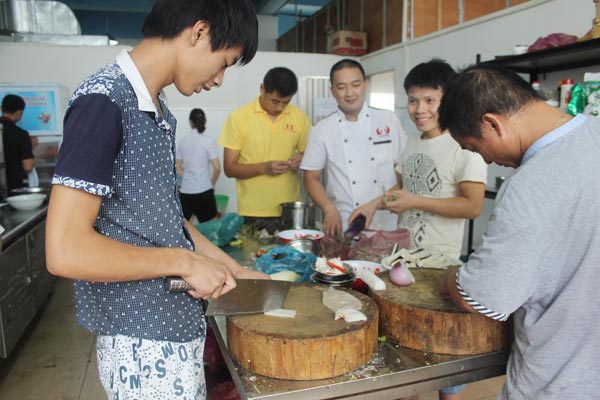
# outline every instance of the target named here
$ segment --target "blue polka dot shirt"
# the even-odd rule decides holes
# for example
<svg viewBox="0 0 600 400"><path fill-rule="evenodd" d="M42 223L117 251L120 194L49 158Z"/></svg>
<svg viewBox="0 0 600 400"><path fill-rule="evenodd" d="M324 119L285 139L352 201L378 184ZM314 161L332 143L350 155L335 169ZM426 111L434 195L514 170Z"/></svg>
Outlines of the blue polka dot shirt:
<svg viewBox="0 0 600 400"><path fill-rule="evenodd" d="M159 96L164 117L157 111L139 73L127 52L122 52L113 63L104 67L80 84L68 104L64 124L64 136L52 184L69 186L102 197L101 207L94 228L100 233L116 240L141 247L178 247L193 250L194 246L185 224L176 188L175 153L175 134L176 120L167 107L163 97ZM96 334L107 335L121 334L133 337L180 342L189 341L206 333L201 303L185 293L168 293L164 287L164 278L115 283L76 281L77 318L82 325ZM127 260L122 260L123 268L127 268Z"/></svg>

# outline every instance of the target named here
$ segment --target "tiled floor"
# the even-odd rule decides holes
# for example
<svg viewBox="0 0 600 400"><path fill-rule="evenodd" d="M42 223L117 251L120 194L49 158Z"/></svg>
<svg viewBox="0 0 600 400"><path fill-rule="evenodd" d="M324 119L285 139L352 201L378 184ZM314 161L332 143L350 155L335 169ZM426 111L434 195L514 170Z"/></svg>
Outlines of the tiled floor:
<svg viewBox="0 0 600 400"><path fill-rule="evenodd" d="M96 400L107 399L97 377L96 362L93 335L77 325L75 315L72 282L59 279L56 284L54 292L46 306L42 310L9 359L0 361L0 399L5 400ZM494 400L504 381L504 376L473 383L468 385L462 396L464 400ZM437 400L437 392L420 394L420 400Z"/></svg>
<svg viewBox="0 0 600 400"><path fill-rule="evenodd" d="M54 292L9 359L3 360L0 366L0 400L107 400L97 377L94 344L94 335L77 325L75 318L75 308L72 282L65 280L57 280Z"/></svg>

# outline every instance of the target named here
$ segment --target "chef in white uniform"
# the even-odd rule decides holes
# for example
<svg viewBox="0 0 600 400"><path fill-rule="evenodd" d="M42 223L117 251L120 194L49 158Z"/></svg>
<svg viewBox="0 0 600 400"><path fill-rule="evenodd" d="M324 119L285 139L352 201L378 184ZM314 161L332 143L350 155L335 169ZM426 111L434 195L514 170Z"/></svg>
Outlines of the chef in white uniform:
<svg viewBox="0 0 600 400"><path fill-rule="evenodd" d="M375 197L382 194L383 188L387 190L398 187L398 177L394 169L395 164L399 162L402 151L406 142L406 135L396 115L392 112L368 107L364 100L368 84L362 66L354 60L345 59L336 63L330 70L331 92L338 105L338 110L322 120L311 129L306 150L300 167L304 172L304 188L313 200L320 206L324 213L323 231L330 237L347 229L349 217L354 209L370 201ZM380 210L375 215L370 225L371 229L393 230L397 228L397 216L386 210ZM321 182L321 174L326 171L326 189Z"/></svg>

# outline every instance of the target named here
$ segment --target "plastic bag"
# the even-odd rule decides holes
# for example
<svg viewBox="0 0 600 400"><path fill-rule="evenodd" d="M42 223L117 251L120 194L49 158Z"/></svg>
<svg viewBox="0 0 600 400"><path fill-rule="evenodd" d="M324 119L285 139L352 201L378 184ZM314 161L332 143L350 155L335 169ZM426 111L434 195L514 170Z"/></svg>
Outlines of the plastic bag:
<svg viewBox="0 0 600 400"><path fill-rule="evenodd" d="M215 374L220 372L226 370L226 366L225 361L219 348L217 339L211 326L208 324L206 331L205 345L203 355L203 360L208 369L210 373Z"/></svg>
<svg viewBox="0 0 600 400"><path fill-rule="evenodd" d="M573 88L571 94L571 99L568 105L568 114L575 116L580 112L593 117L600 118L600 81L589 81L582 84L576 84Z"/></svg>
<svg viewBox="0 0 600 400"><path fill-rule="evenodd" d="M388 256L397 242L399 248L410 248L410 231L404 228L400 228L393 231L376 230L374 235L368 236L364 233L360 234L360 239L356 245L351 248L349 254L349 259L356 260L365 260L379 263L383 257Z"/></svg>
<svg viewBox="0 0 600 400"><path fill-rule="evenodd" d="M219 219L216 219L195 225L196 229L202 233L206 238L216 245L221 247L229 244L238 232L244 221L244 218L236 213L229 213Z"/></svg>
<svg viewBox="0 0 600 400"><path fill-rule="evenodd" d="M554 33L543 37L538 38L528 49L528 52L532 52L549 48L557 47L576 42L577 40L577 36L561 33Z"/></svg>
<svg viewBox="0 0 600 400"><path fill-rule="evenodd" d="M310 277L314 271L312 267L317 258L314 254L308 253L303 253L289 246L279 246L270 250L265 254L256 259L253 269L269 274L287 270L296 272L301 277L295 282L311 282Z"/></svg>
<svg viewBox="0 0 600 400"><path fill-rule="evenodd" d="M350 241L348 241L342 237L333 238L333 237L326 236L321 239L320 244L322 256L326 258L339 258L343 260L347 260L350 249Z"/></svg>
<svg viewBox="0 0 600 400"><path fill-rule="evenodd" d="M231 380L219 383L216 387L212 392L208 393L208 400L240 400L241 398L235 386Z"/></svg>

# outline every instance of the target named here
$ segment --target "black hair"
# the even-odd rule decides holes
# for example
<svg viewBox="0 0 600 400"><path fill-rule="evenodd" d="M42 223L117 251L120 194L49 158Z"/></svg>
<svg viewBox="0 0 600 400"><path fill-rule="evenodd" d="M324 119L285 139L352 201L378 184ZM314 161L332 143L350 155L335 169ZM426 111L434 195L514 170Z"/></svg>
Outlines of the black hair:
<svg viewBox="0 0 600 400"><path fill-rule="evenodd" d="M361 73L364 80L366 80L366 75L364 70L361 64L355 60L349 59L342 59L333 65L330 70L330 81L333 86L333 78L336 71L346 68L355 68L359 69Z"/></svg>
<svg viewBox="0 0 600 400"><path fill-rule="evenodd" d="M190 112L189 119L192 125L198 132L203 133L206 129L206 118L205 114L203 110L198 108L195 108Z"/></svg>
<svg viewBox="0 0 600 400"><path fill-rule="evenodd" d="M467 137L482 138L481 130L482 116L487 113L511 116L529 104L535 101L543 101L533 89L530 84L515 73L503 67L484 65L475 65L467 68L458 74L448 87L443 96L439 111L439 125L442 130L449 130L453 137Z"/></svg>
<svg viewBox="0 0 600 400"><path fill-rule="evenodd" d="M266 93L271 93L276 92L283 97L293 96L298 90L298 84L296 75L290 69L283 67L276 67L269 70L266 74L263 80L264 89Z"/></svg>
<svg viewBox="0 0 600 400"><path fill-rule="evenodd" d="M446 61L439 58L434 58L427 62L419 64L410 70L404 81L404 88L407 94L412 87L416 87L434 89L441 89L444 93L450 82L458 75L454 70Z"/></svg>
<svg viewBox="0 0 600 400"><path fill-rule="evenodd" d="M4 113L12 114L18 111L24 110L26 105L24 100L20 96L12 94L6 94L2 101L1 110Z"/></svg>
<svg viewBox="0 0 600 400"><path fill-rule="evenodd" d="M146 17L143 24L142 31L144 38L151 38L172 39L176 37L185 29L200 21L206 21L210 28L211 50L215 51L240 46L244 49L239 62L240 66L246 64L252 60L257 50L258 42L258 24L255 10L251 0L156 0L150 12Z"/></svg>

